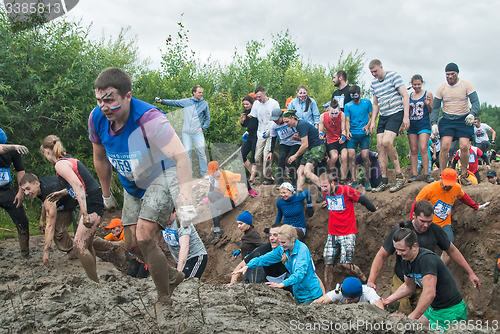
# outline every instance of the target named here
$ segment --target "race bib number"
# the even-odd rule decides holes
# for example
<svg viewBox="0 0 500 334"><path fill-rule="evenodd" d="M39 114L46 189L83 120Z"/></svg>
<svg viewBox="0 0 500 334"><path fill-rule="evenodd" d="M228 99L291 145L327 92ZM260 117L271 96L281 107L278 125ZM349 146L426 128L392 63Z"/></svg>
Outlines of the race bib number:
<svg viewBox="0 0 500 334"><path fill-rule="evenodd" d="M279 140L282 141L287 139L293 136L293 134L297 131L293 131L295 130L287 125L276 128L276 130L275 130Z"/></svg>
<svg viewBox="0 0 500 334"><path fill-rule="evenodd" d="M341 109L344 109L344 103L345 97L343 96L334 96L334 97L337 101L339 105L340 110Z"/></svg>
<svg viewBox="0 0 500 334"><path fill-rule="evenodd" d="M444 220L448 217L451 212L452 208L452 205L446 203L440 200L438 200L434 207L434 215L436 215L439 219Z"/></svg>
<svg viewBox="0 0 500 334"><path fill-rule="evenodd" d="M423 119L424 113L424 107L425 105L423 101L419 101L415 103L411 102L410 103L410 108L411 112L409 118L411 120L419 120Z"/></svg>
<svg viewBox="0 0 500 334"><path fill-rule="evenodd" d="M131 181L136 181L146 177L147 173L141 167L142 158L139 152L125 153L114 153L108 152L107 155L108 159L113 166L120 174L126 178Z"/></svg>
<svg viewBox="0 0 500 334"><path fill-rule="evenodd" d="M476 154L474 153L469 153L469 163L475 163L476 161Z"/></svg>
<svg viewBox="0 0 500 334"><path fill-rule="evenodd" d="M167 229L167 228L162 231L164 239L167 244L172 247L179 247L179 239L177 233L177 231L172 229Z"/></svg>
<svg viewBox="0 0 500 334"><path fill-rule="evenodd" d="M327 200L328 208L329 211L344 211L345 209L344 196L342 195L334 195L332 196L327 196Z"/></svg>
<svg viewBox="0 0 500 334"><path fill-rule="evenodd" d="M0 168L0 186L3 186L9 184L12 180L10 170L10 168Z"/></svg>

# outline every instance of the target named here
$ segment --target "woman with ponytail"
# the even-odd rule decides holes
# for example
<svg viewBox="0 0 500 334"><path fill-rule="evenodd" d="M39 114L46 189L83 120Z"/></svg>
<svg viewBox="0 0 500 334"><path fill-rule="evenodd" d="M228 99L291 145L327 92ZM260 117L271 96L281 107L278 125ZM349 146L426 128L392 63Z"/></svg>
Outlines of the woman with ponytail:
<svg viewBox="0 0 500 334"><path fill-rule="evenodd" d="M57 201L61 197L66 194L70 195L78 201L80 208L80 218L77 231L76 230L73 245L84 268L89 278L98 283L98 277L96 267L96 258L93 246L93 238L101 220L104 211L104 207L101 188L99 184L92 176L85 166L78 160L67 154L59 138L54 135L49 135L42 142L41 151L44 156L50 163L55 165L55 169L60 183L65 189L54 193L48 196L49 200Z"/></svg>
<svg viewBox="0 0 500 334"><path fill-rule="evenodd" d="M307 305L323 295L323 290L322 285L315 272L314 264L309 250L305 244L298 240L296 228L287 224L280 227L278 238L280 245L270 252L253 259L245 266L234 273L240 273L245 274L248 268L267 266L276 263L282 262L285 266L291 275L280 283L272 282L267 282L266 284L275 288L293 287L293 293L297 305Z"/></svg>
<svg viewBox="0 0 500 334"><path fill-rule="evenodd" d="M306 121L318 128L319 124L319 120L320 114L315 100L309 97L307 87L301 84L297 89L297 97L291 101L288 105L288 110L297 110L296 115L298 118Z"/></svg>

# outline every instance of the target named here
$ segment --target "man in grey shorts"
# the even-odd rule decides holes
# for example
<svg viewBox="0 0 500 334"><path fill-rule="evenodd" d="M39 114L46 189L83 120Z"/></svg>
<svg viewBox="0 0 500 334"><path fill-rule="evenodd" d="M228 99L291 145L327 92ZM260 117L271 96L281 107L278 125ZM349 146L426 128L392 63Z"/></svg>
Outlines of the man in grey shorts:
<svg viewBox="0 0 500 334"><path fill-rule="evenodd" d="M109 209L117 206L110 190L112 170L112 165L118 171L121 184L125 190L122 221L125 231L125 247L147 264L156 287L158 295L156 315L160 326L164 324L163 310L172 304L171 297L173 290L184 278L184 274L169 266L165 255L160 248L161 230L167 226L168 219L174 208L178 186L180 195L178 213L183 224L188 224L197 214L191 202L191 170L189 158L179 138L162 111L152 105L131 97L131 79L127 73L117 68L109 68L100 73L94 84L97 106L89 116L89 137L93 145L94 165L102 188L105 207Z"/></svg>

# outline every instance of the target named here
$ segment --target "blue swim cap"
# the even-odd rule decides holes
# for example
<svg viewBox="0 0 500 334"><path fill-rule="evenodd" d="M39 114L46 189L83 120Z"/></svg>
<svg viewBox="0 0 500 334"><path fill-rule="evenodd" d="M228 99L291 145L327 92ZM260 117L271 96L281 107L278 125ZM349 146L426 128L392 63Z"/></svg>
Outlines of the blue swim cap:
<svg viewBox="0 0 500 334"><path fill-rule="evenodd" d="M341 287L341 292L344 297L352 299L357 298L361 296L363 292L362 289L362 284L359 279L358 279L354 277L349 277L345 279L344 280Z"/></svg>

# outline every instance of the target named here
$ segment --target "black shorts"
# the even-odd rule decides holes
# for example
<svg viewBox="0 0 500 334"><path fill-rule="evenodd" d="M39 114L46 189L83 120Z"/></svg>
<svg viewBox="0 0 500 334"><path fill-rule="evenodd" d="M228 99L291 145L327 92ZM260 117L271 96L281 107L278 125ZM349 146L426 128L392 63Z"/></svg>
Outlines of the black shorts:
<svg viewBox="0 0 500 334"><path fill-rule="evenodd" d="M101 187L97 190L92 192L92 194L88 194L86 198L87 209L87 213L90 214L95 212L98 216L102 217L104 212L104 206Z"/></svg>
<svg viewBox="0 0 500 334"><path fill-rule="evenodd" d="M327 155L332 150L336 150L339 154L342 150L347 149L347 142L345 142L342 144L339 143L339 141L337 141L326 145Z"/></svg>
<svg viewBox="0 0 500 334"><path fill-rule="evenodd" d="M194 277L201 278L202 275L206 267L208 258L207 254L203 254L203 255L196 256L187 260L183 270L186 279L187 278Z"/></svg>
<svg viewBox="0 0 500 334"><path fill-rule="evenodd" d="M404 111L402 110L398 112L387 116L380 116L379 119L377 129L377 134L382 133L387 130L396 133L397 135L403 122L404 115Z"/></svg>

